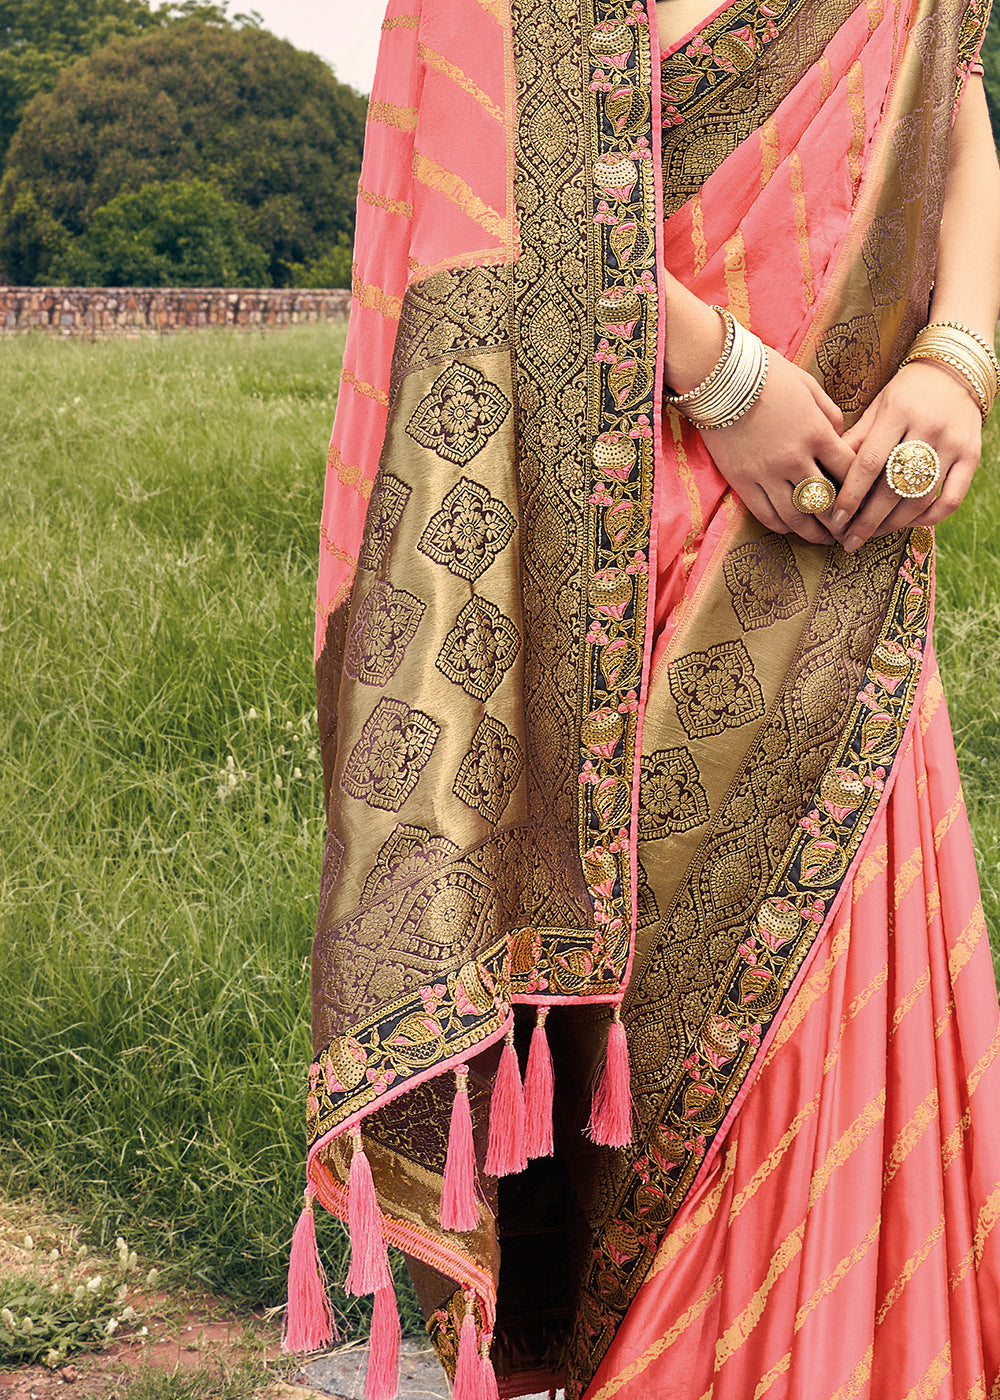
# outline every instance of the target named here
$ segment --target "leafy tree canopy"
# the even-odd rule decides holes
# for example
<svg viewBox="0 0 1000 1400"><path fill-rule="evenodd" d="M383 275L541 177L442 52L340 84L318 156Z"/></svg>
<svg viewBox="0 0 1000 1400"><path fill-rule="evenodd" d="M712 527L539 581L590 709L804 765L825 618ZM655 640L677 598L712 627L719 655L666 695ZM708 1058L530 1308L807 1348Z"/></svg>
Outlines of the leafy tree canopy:
<svg viewBox="0 0 1000 1400"><path fill-rule="evenodd" d="M86 232L69 246L49 271L54 281L64 285L117 286L268 286L267 256L259 245L251 242L240 227L240 211L213 186L199 180L148 185L136 193L121 193L95 213Z"/></svg>
<svg viewBox="0 0 1000 1400"><path fill-rule="evenodd" d="M288 264L314 262L337 245L339 232L351 235L365 116L365 99L335 78L323 61L256 27L232 28L191 19L130 38L119 36L62 72L51 93L38 95L30 102L10 148L0 194L0 263L12 282L44 281L61 247L86 232L97 211L121 194L180 179L208 181L239 209L244 236L266 249L271 279L286 282Z"/></svg>
<svg viewBox="0 0 1000 1400"><path fill-rule="evenodd" d="M52 89L61 71L70 63L102 46L114 34L133 35L195 15L207 22L226 24L225 5L189 0L152 10L147 0L0 0L0 165L29 100L38 92Z"/></svg>

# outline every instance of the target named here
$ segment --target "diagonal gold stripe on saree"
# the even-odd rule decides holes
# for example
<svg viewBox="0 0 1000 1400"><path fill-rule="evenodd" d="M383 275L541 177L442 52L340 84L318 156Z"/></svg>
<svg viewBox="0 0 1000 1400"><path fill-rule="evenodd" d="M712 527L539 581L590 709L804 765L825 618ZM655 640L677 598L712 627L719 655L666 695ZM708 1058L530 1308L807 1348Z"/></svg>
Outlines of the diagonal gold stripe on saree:
<svg viewBox="0 0 1000 1400"><path fill-rule="evenodd" d="M716 1185L682 1228L669 1232L665 1237L647 1277L647 1281L654 1278L677 1258L688 1243L701 1233L702 1229L714 1219L719 1207L725 1187L735 1171L737 1153L735 1143L727 1149L723 1170Z"/></svg>
<svg viewBox="0 0 1000 1400"><path fill-rule="evenodd" d="M850 941L850 925L846 924L840 927L834 937L828 958L821 968L810 976L796 994L775 1035L764 1062L765 1067L779 1050L791 1037L816 1002L822 999L828 992L835 968L848 949Z"/></svg>
<svg viewBox="0 0 1000 1400"><path fill-rule="evenodd" d="M963 1259L951 1275L950 1284L951 1291L955 1291L973 1267L979 1268L987 1239L995 1226L1000 1215L1000 1186L997 1186L981 1208L973 1241Z"/></svg>
<svg viewBox="0 0 1000 1400"><path fill-rule="evenodd" d="M935 827L934 838L935 851L939 850L948 831L965 809L964 794L960 786L948 810Z"/></svg>
<svg viewBox="0 0 1000 1400"><path fill-rule="evenodd" d="M965 1136L971 1126L971 1108L966 1108L959 1122L941 1145L942 1168L945 1173L957 1157L962 1148Z"/></svg>
<svg viewBox="0 0 1000 1400"><path fill-rule="evenodd" d="M929 1092L900 1132L887 1157L883 1175L883 1188L887 1187L906 1159L932 1123L939 1117L939 1093L935 1087Z"/></svg>
<svg viewBox="0 0 1000 1400"><path fill-rule="evenodd" d="M726 240L724 256L724 271L728 297L728 308L732 315L747 329L751 329L751 311L746 278L746 251L742 232L738 230Z"/></svg>
<svg viewBox="0 0 1000 1400"><path fill-rule="evenodd" d="M844 1165L876 1126L884 1120L885 1094L884 1089L865 1105L853 1122L831 1148L821 1167L814 1173L811 1181L805 1218L788 1234L775 1251L764 1279L743 1310L724 1331L716 1345L715 1372L719 1371L749 1338L763 1315L770 1292L802 1248L808 1214L837 1171Z"/></svg>
<svg viewBox="0 0 1000 1400"><path fill-rule="evenodd" d="M720 1273L700 1297L680 1316L674 1326L649 1346L641 1355L637 1357L621 1372L603 1385L600 1390L589 1396L587 1400L610 1400L619 1390L644 1372L650 1364L671 1347L676 1340L704 1313L721 1291L723 1279Z"/></svg>
<svg viewBox="0 0 1000 1400"><path fill-rule="evenodd" d="M791 1359L791 1352L784 1355L762 1378L755 1390L753 1400L761 1400L781 1376L787 1372Z"/></svg>
<svg viewBox="0 0 1000 1400"><path fill-rule="evenodd" d="M885 1295L876 1315L876 1327L883 1325L888 1314L920 1267L933 1252L944 1237L944 1220L942 1216L929 1233L915 1253L906 1261L894 1282Z"/></svg>
<svg viewBox="0 0 1000 1400"><path fill-rule="evenodd" d="M418 116L416 107L405 107L383 100L379 100L369 104L366 121L379 123L403 131L412 131L416 129Z"/></svg>
<svg viewBox="0 0 1000 1400"><path fill-rule="evenodd" d="M802 271L804 300L807 306L815 302L815 291L811 252L809 241L802 161L799 153L796 149L789 157L789 170L793 199L793 205L799 254Z"/></svg>
<svg viewBox="0 0 1000 1400"><path fill-rule="evenodd" d="M701 272L706 265L708 252L706 239L704 231L704 214L700 190L693 198L691 204L692 236L694 255L694 270L696 274Z"/></svg>
<svg viewBox="0 0 1000 1400"><path fill-rule="evenodd" d="M462 69L453 64L442 55L420 43L418 47L418 56L430 67L442 73L470 96L495 120L502 123L504 119L504 114L488 95L465 74Z"/></svg>
<svg viewBox="0 0 1000 1400"><path fill-rule="evenodd" d="M502 0L477 0L477 2L485 12L491 16L499 25L503 26L508 19Z"/></svg>
<svg viewBox="0 0 1000 1400"><path fill-rule="evenodd" d="M868 1349L856 1366L848 1380L831 1396L829 1400L858 1400L864 1393L871 1375L873 1356L873 1345L869 1345Z"/></svg>
<svg viewBox="0 0 1000 1400"><path fill-rule="evenodd" d="M840 1030L834 1049L828 1053L824 1067L824 1073L834 1064L839 1056L840 1044L848 1025L865 1007L878 990L884 987L888 979L888 967L883 965L863 990L855 996L841 1019Z"/></svg>
<svg viewBox="0 0 1000 1400"><path fill-rule="evenodd" d="M959 972L967 965L980 941L987 934L982 902L978 899L969 923L949 954L948 969L950 977L953 983Z"/></svg>
<svg viewBox="0 0 1000 1400"><path fill-rule="evenodd" d="M863 171L862 160L866 137L866 122L864 100L864 75L861 60L856 60L849 70L847 76L847 100L852 119L853 129L852 140L848 155L848 166L855 189L860 183Z"/></svg>
<svg viewBox="0 0 1000 1400"><path fill-rule="evenodd" d="M906 1400L930 1400L939 1393L942 1382L949 1375L951 1367L951 1349L949 1340L936 1356L919 1382L907 1395Z"/></svg>
<svg viewBox="0 0 1000 1400"><path fill-rule="evenodd" d="M344 485L357 491L363 499L369 499L372 491L372 481L364 476L360 468L351 464L345 463L338 448L331 444L328 452L327 461L328 469L336 471L338 478Z"/></svg>
<svg viewBox="0 0 1000 1400"><path fill-rule="evenodd" d="M356 392L377 402L383 406L388 407L389 403L389 398L386 392L364 381L360 380L350 371L343 370L341 374L341 381Z"/></svg>
<svg viewBox="0 0 1000 1400"><path fill-rule="evenodd" d="M352 296L363 308L373 310L385 319L399 321L402 307L402 298L387 294L384 289L374 284L364 284L358 275L355 267L352 271Z"/></svg>
<svg viewBox="0 0 1000 1400"><path fill-rule="evenodd" d="M964 1400L987 1400L986 1383L985 1372L983 1372L972 1385Z"/></svg>
<svg viewBox="0 0 1000 1400"><path fill-rule="evenodd" d="M776 117L772 113L763 124L758 132L761 161L761 188L765 187L773 177L779 165L779 143Z"/></svg>
<svg viewBox="0 0 1000 1400"><path fill-rule="evenodd" d="M408 201L392 199L386 196L370 190L363 186L359 185L358 193L361 200L372 206L409 219L413 218L413 205Z"/></svg>
<svg viewBox="0 0 1000 1400"><path fill-rule="evenodd" d="M879 1216L865 1237L846 1255L842 1258L834 1269L823 1281L806 1302L801 1305L797 1311L793 1331L798 1332L818 1306L823 1302L863 1259L879 1238L881 1230L881 1216Z"/></svg>
<svg viewBox="0 0 1000 1400"><path fill-rule="evenodd" d="M413 174L417 180L446 197L471 219L499 239L504 235L504 223L500 215L478 197L461 177L447 170L418 150L413 151Z"/></svg>
<svg viewBox="0 0 1000 1400"><path fill-rule="evenodd" d="M417 29L419 26L419 15L414 14L412 15L400 15L384 18L381 28L385 31L390 31L398 28L409 29Z"/></svg>
<svg viewBox="0 0 1000 1400"><path fill-rule="evenodd" d="M921 735L925 736L944 698L943 686L939 675L936 671L927 681L919 712L919 719Z"/></svg>
<svg viewBox="0 0 1000 1400"><path fill-rule="evenodd" d="M320 532L324 548L341 562L346 563L353 566L357 564L357 557L338 546L331 540L325 526L321 526Z"/></svg>

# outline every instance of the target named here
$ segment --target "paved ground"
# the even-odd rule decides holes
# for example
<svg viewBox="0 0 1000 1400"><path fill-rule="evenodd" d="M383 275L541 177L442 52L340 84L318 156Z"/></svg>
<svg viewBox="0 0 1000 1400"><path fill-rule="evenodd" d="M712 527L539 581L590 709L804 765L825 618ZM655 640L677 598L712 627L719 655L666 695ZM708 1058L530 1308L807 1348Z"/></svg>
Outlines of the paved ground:
<svg viewBox="0 0 1000 1400"><path fill-rule="evenodd" d="M364 1345L356 1345L305 1364L295 1384L322 1391L336 1400L363 1400L368 1351ZM426 1343L409 1339L402 1342L400 1400L450 1400L450 1388L434 1352ZM531 1396L528 1400L549 1400L546 1395Z"/></svg>

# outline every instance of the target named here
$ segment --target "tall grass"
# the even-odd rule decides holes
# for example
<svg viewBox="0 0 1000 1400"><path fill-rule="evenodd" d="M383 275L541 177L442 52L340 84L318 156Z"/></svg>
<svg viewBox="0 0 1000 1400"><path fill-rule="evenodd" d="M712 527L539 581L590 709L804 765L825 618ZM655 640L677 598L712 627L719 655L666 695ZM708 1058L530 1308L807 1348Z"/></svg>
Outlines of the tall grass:
<svg viewBox="0 0 1000 1400"><path fill-rule="evenodd" d="M261 337L220 334L92 344L38 339L0 341L0 402L8 406L3 430L0 520L0 1183L78 1202L109 1237L122 1232L145 1253L179 1254L202 1280L249 1298L278 1301L302 1177L301 1083L308 1056L308 969L323 825L311 668L312 600L325 442L331 418L343 333L313 326ZM942 531L938 634L993 929L1000 927L1000 828L995 776L1000 720L1000 490L996 431L971 503ZM321 1224L328 1254L341 1253L339 1226Z"/></svg>

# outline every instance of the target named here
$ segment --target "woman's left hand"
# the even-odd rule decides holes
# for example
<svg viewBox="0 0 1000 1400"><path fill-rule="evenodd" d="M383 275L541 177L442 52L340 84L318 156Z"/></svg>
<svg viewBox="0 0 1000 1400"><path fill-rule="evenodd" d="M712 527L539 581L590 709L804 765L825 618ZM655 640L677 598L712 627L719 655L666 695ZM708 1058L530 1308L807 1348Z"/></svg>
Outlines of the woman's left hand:
<svg viewBox="0 0 1000 1400"><path fill-rule="evenodd" d="M920 361L902 367L843 438L856 455L828 518L832 532L851 553L867 540L908 526L937 524L960 506L967 492L980 459L982 426L980 412L969 388L960 377L936 362ZM920 499L901 498L889 487L884 474L885 462L894 448L905 440L923 440L937 451L941 463L940 492Z"/></svg>

